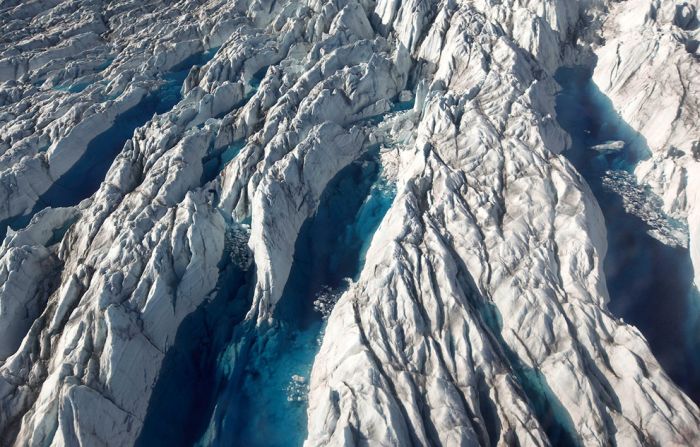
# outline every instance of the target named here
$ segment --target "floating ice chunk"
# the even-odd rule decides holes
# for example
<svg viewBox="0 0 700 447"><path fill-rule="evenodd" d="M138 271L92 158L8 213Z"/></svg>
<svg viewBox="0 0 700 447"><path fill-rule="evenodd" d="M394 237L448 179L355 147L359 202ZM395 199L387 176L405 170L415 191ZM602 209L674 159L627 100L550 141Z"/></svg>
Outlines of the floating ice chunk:
<svg viewBox="0 0 700 447"><path fill-rule="evenodd" d="M624 141L607 141L605 143L593 146L590 148L596 151L603 153L614 153L619 151L623 149L625 145Z"/></svg>
<svg viewBox="0 0 700 447"><path fill-rule="evenodd" d="M654 238L667 245L688 248L688 228L685 223L672 218L663 211L661 199L652 192L649 187L645 187L638 184L633 175L625 171L619 171L607 170L603 179L603 185L608 189L620 195L626 212L637 216L649 225L648 233Z"/></svg>
<svg viewBox="0 0 700 447"><path fill-rule="evenodd" d="M309 389L308 382L305 377L300 375L294 374L291 379L287 388L287 400L290 402L304 402L308 400L308 395Z"/></svg>
<svg viewBox="0 0 700 447"><path fill-rule="evenodd" d="M317 295L313 303L315 311L322 315L323 320L327 320L334 306L338 300L342 291L338 291L331 288L325 285Z"/></svg>
<svg viewBox="0 0 700 447"><path fill-rule="evenodd" d="M404 90L400 92L399 97L399 102L407 102L412 101L414 100L414 96L412 92L408 90Z"/></svg>

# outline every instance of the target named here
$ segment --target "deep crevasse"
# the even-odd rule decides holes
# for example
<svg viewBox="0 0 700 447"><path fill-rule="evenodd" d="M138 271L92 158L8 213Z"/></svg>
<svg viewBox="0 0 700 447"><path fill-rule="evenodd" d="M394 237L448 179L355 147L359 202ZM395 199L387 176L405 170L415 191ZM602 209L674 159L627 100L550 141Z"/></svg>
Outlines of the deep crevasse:
<svg viewBox="0 0 700 447"><path fill-rule="evenodd" d="M580 5L576 2L501 4L450 2L233 3L213 0L199 4L185 0L167 4L55 3L2 2L1 8L15 19L2 39L0 69L4 114L0 168L5 219L25 214L62 173L70 172L101 128L158 88L160 76L207 48L219 48L211 59L181 73L183 95L129 136L110 166L98 189L77 207L43 210L2 244L1 324L14 335L4 343L0 372L0 434L4 443L22 445L147 443L166 434L173 443L259 442L260 428L271 422L280 430L276 443L301 442L308 425L307 444L549 444L561 442L590 445L661 443L692 444L698 435L698 408L669 380L652 354L663 339L649 336L652 352L638 330L612 317L606 309L607 288L616 306L616 283L604 269L605 227L594 196L560 152L568 145L555 117L555 68L601 55L595 77L606 73L613 34L641 34L684 62L678 66L680 84L693 77L686 43L694 38L695 11L652 4L634 11L650 11L647 21L627 20L617 4ZM346 214L323 211L342 174L361 166L364 149L385 145L381 164L396 191L350 180L336 197L358 197ZM693 179L690 148L655 143L655 168L635 174L658 192L659 176ZM330 314L318 355L316 337L323 324L311 305L326 285L340 298ZM603 88L619 108L635 48ZM672 202L660 191L669 215L685 220L687 203ZM696 126L673 124L673 145L683 132L694 138ZM169 396L190 380L194 387L175 403ZM643 110L629 124L648 136ZM293 398L301 398L309 387L308 406L286 400L291 380ZM632 79L654 102L659 100L641 77ZM681 123L693 122L693 107L680 107ZM36 43L27 29L40 29L50 38ZM254 420L234 413L256 408ZM165 420L184 426L168 434ZM324 231L334 243L313 240ZM64 23L81 23L65 35Z"/></svg>

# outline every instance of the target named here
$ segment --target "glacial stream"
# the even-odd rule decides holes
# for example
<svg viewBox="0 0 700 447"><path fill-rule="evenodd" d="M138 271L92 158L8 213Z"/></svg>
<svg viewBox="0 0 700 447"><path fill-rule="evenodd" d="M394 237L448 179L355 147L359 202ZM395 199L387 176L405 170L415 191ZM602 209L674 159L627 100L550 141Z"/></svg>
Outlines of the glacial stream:
<svg viewBox="0 0 700 447"><path fill-rule="evenodd" d="M604 267L610 297L609 310L616 316L637 327L647 339L654 354L669 375L696 403L700 403L700 341L696 324L698 313L698 295L693 283L693 271L688 250L682 247L664 244L650 234L661 231L670 234L678 233L678 223L671 220L659 225L658 216L651 220L647 216L659 212L648 192L629 182L635 164L649 154L644 139L620 120L609 100L599 91L592 81L590 69L560 69L555 77L564 90L558 95L556 106L559 123L571 135L573 146L564 153L590 186L604 214L607 232L608 246Z"/></svg>
<svg viewBox="0 0 700 447"><path fill-rule="evenodd" d="M382 176L376 151L372 151L344 169L331 181L322 197L316 214L305 222L297 239L291 272L275 314L275 321L271 327L248 331L249 352L243 355L245 366L243 372L235 366L229 373L227 388L220 393L209 430L201 440L200 445L300 446L306 436L306 407L309 378L314 357L318 351L326 317L334 301L361 270L367 245L393 200L395 190ZM229 365L241 361L241 341L234 340L230 349L237 351ZM227 356L223 356L222 368L227 367Z"/></svg>
<svg viewBox="0 0 700 447"><path fill-rule="evenodd" d="M65 207L75 205L94 194L99 188L115 158L119 154L127 140L132 137L136 129L144 125L156 114L162 114L172 109L182 98L181 89L192 67L205 64L215 55L217 47L207 51L193 55L182 62L163 75L163 83L156 91L148 95L135 107L117 116L112 126L89 142L85 152L73 166L53 183L51 187L40 196L34 208L30 213L0 222L0 232L4 234L8 225L16 230L27 225L34 214L47 207Z"/></svg>
<svg viewBox="0 0 700 447"><path fill-rule="evenodd" d="M204 432L220 393L220 373L217 368L220 353L225 350L231 339L234 329L243 319L250 306L251 285L255 279L255 273L251 266L251 257L247 245L249 235L246 227L230 222L223 255L219 264L219 279L211 301L205 302L184 319L178 330L173 346L168 350L152 395L142 430L136 446L147 447L155 445L182 446L193 446Z"/></svg>
<svg viewBox="0 0 700 447"><path fill-rule="evenodd" d="M192 67L205 64L216 54L216 48L192 56L176 66L163 76L163 83L156 92L149 95L137 106L118 116L112 126L89 143L86 152L74 166L57 180L49 190L42 195L38 206L48 206L57 207L74 205L95 193L104 179L112 163L128 139L132 137L136 129L144 125L156 114L162 114L172 109L182 98L181 89Z"/></svg>
<svg viewBox="0 0 700 447"><path fill-rule="evenodd" d="M315 215L305 222L297 239L291 272L275 314L275 322L270 326L257 327L242 320L250 304L254 273L244 271L247 236L238 224L231 224L235 230L220 265L221 273L215 298L187 317L179 330L175 343L168 353L150 403L144 427L137 445L144 446L162 443L173 446L205 445L210 446L300 446L305 438L308 383L313 361L319 349L326 318L335 301L362 269L365 254L371 238L393 201L396 189L382 175L376 147L341 171L327 186Z"/></svg>

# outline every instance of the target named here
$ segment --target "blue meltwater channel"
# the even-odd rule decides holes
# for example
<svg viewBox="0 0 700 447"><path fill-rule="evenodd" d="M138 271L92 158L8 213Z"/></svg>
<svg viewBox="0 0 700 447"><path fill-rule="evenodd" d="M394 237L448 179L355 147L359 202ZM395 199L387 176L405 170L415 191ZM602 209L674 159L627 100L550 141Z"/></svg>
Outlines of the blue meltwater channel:
<svg viewBox="0 0 700 447"><path fill-rule="evenodd" d="M144 125L156 114L162 114L170 110L182 99L181 94L182 86L193 66L205 64L215 55L217 48L190 56L163 76L163 84L154 92L145 97L138 105L117 116L112 126L89 142L84 154L70 169L54 182L50 188L40 196L38 201L31 213L0 222L0 233L4 234L8 225L16 230L26 226L33 215L46 207L61 207L72 206L93 195L99 188L115 158L121 151L126 141L132 137L136 129Z"/></svg>
<svg viewBox="0 0 700 447"><path fill-rule="evenodd" d="M176 446L300 446L305 438L308 382L325 324L325 318L337 298L362 269L367 249L374 233L393 202L395 186L383 177L377 149L373 149L344 169L330 182L321 198L316 214L305 222L297 239L291 272L275 314L275 324L261 329L243 318L250 307L255 275L251 255L247 250L248 233L244 226L231 222L225 251L220 264L220 277L213 299L203 304L182 323L172 348L168 351L152 396L137 446L163 445Z"/></svg>
<svg viewBox="0 0 700 447"><path fill-rule="evenodd" d="M162 114L170 110L182 99L181 92L182 86L193 66L206 64L215 54L216 48L192 56L179 64L163 76L163 83L158 90L144 98L137 106L117 116L113 125L107 130L93 139L88 145L85 153L72 168L59 178L49 190L41 196L39 205L57 207L74 205L95 193L104 179L112 163L123 147L127 140L133 136L135 130L145 124L156 114Z"/></svg>
<svg viewBox="0 0 700 447"><path fill-rule="evenodd" d="M320 201L316 214L305 222L297 239L291 272L275 314L275 326L247 335L252 339L250 349L243 359L239 356L235 363L246 362L243 371L229 372L227 386L219 395L209 430L199 444L222 446L235 445L276 447L300 446L305 438L308 383L313 362L319 348L327 314L333 303L360 272L364 263L364 255L373 235L394 200L395 187L382 176L377 148L341 171L328 185ZM221 367L226 368L227 363L225 355ZM240 346L233 340L232 347Z"/></svg>
<svg viewBox="0 0 700 447"><path fill-rule="evenodd" d="M610 297L609 310L616 316L637 327L648 341L652 351L672 380L696 402L700 404L700 332L697 325L699 297L693 283L693 270L688 250L682 247L667 245L651 236L649 224L636 215L626 211L623 196L609 187L604 180L612 172L631 174L637 162L648 156L649 151L643 138L622 121L609 100L600 92L592 81L591 70L579 67L559 70L555 77L563 89L556 99L556 109L560 125L571 135L573 145L564 154L573 164L589 185L603 212L607 229L608 249L603 265Z"/></svg>

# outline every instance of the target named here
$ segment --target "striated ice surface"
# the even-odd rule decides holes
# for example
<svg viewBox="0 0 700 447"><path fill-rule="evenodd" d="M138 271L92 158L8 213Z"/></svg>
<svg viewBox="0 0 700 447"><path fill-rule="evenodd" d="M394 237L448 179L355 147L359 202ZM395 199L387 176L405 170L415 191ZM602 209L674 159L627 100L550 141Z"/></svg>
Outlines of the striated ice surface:
<svg viewBox="0 0 700 447"><path fill-rule="evenodd" d="M558 121L571 135L573 145L564 153L586 181L604 213L608 247L603 266L610 299L607 307L613 314L640 329L663 368L682 389L696 401L700 395L700 382L698 374L699 345L697 319L697 291L693 284L692 265L688 251L681 243L683 225L666 216L658 204L659 198L646 187L640 186L631 172L639 157L639 151L635 151L635 135L620 121L609 102L601 101L596 89L592 86L588 69L561 69L556 75L562 89L556 98ZM619 151L601 154L597 148L601 141L616 139L625 143ZM665 235L680 239L675 243L669 239Z"/></svg>
<svg viewBox="0 0 700 447"><path fill-rule="evenodd" d="M673 2L648 2L643 0L610 5L607 20L599 27L600 45L594 50L598 58L593 78L600 90L609 97L621 117L643 137L651 155L635 167L634 173L640 183L649 187L663 201L663 211L674 218L688 221L690 251L695 269L695 277L699 278L700 262L698 239L698 214L696 206L698 148L700 144L700 134L696 124L700 115L698 104L698 37L699 30L697 12L699 4L695 1Z"/></svg>
<svg viewBox="0 0 700 447"><path fill-rule="evenodd" d="M624 1L306 0L89 0L0 0L0 311L0 445L32 446L161 445L620 445L695 445L700 443L700 301L694 285L698 277L698 137L697 2Z"/></svg>

